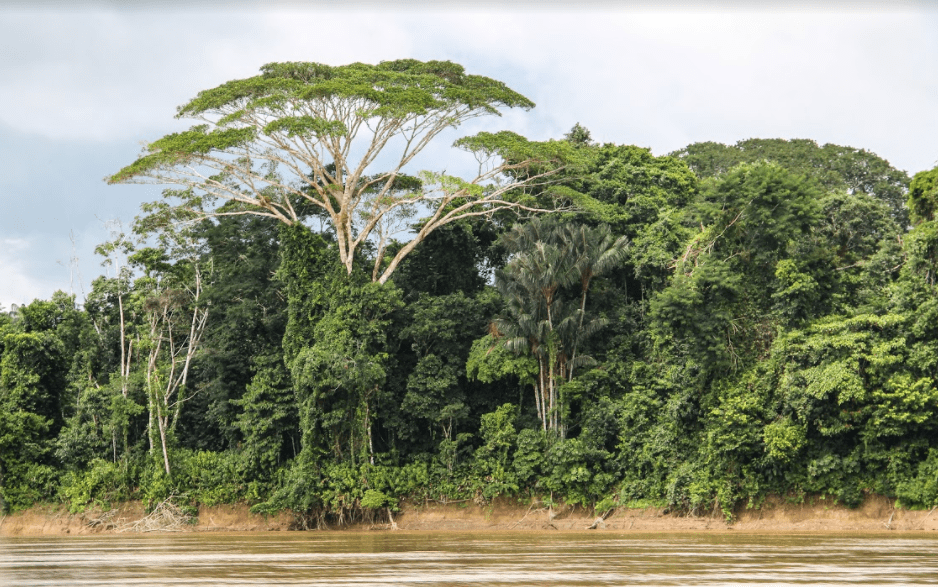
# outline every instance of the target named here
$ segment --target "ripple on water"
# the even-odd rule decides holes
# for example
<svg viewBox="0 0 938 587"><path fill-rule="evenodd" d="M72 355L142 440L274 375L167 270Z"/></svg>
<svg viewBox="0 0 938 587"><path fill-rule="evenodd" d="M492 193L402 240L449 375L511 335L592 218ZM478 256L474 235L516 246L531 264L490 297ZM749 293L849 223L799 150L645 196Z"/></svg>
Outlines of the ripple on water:
<svg viewBox="0 0 938 587"><path fill-rule="evenodd" d="M316 586L416 585L425 586L472 585L855 585L922 585L938 583L938 538L788 536L666 536L598 534L553 534L337 533L235 534L120 535L55 538L0 538L0 584L6 587L76 585L102 586L115 585L181 586L190 585L293 585Z"/></svg>

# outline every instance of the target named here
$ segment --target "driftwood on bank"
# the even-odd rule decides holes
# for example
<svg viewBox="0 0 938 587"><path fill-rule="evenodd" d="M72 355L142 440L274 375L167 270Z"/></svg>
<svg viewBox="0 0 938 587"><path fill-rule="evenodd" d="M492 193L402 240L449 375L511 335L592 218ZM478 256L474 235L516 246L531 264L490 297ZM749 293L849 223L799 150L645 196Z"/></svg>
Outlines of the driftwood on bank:
<svg viewBox="0 0 938 587"><path fill-rule="evenodd" d="M193 516L183 508L172 502L175 496L171 496L165 500L159 503L147 516L120 528L118 532L175 532L182 531L183 526L190 525L193 521Z"/></svg>
<svg viewBox="0 0 938 587"><path fill-rule="evenodd" d="M594 530L598 528L605 528L605 521L615 510L615 508L610 508L604 513L600 516L596 518L594 522L589 526L585 529Z"/></svg>
<svg viewBox="0 0 938 587"><path fill-rule="evenodd" d="M101 529L108 530L116 528L121 520L114 517L118 514L118 509L111 509L107 511L101 511L93 510L84 516L84 523L86 527L94 529Z"/></svg>

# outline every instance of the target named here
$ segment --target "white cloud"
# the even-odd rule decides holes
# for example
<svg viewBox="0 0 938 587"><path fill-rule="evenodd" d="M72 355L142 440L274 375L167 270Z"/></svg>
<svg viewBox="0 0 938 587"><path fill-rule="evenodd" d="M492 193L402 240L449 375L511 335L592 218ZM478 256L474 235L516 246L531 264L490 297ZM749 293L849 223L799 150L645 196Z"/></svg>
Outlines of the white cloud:
<svg viewBox="0 0 938 587"><path fill-rule="evenodd" d="M17 238L5 238L0 240L0 305L7 312L13 304L22 305L30 302L35 299L48 297L55 288L51 283L36 277L34 272L30 266L30 257L32 245L29 239Z"/></svg>
<svg viewBox="0 0 938 587"><path fill-rule="evenodd" d="M502 79L540 104L532 115L508 117L515 130L541 138L557 135L581 120L599 139L650 146L660 153L700 140L734 141L754 136L806 137L872 149L913 172L930 166L938 154L938 143L929 129L938 124L938 49L936 12L921 9L881 12L768 11L690 12L611 9L600 4L576 11L442 10L432 12L310 9L232 12L179 12L109 11L4 15L0 33L15 50L0 59L5 82L0 88L0 121L21 131L74 139L151 139L184 123L173 121L174 108L202 90L234 78L252 75L263 62L286 60L310 60L336 64L408 57L453 59L471 71Z"/></svg>

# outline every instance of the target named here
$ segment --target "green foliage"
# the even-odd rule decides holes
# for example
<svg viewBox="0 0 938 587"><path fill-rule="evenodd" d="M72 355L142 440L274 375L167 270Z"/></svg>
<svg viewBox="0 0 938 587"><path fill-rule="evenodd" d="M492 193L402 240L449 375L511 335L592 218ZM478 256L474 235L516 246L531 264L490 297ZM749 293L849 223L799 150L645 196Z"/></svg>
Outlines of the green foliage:
<svg viewBox="0 0 938 587"><path fill-rule="evenodd" d="M804 446L806 441L806 427L794 424L789 417L786 417L766 425L763 430L763 437L766 451L768 456L773 459L784 462L789 462L795 458Z"/></svg>
<svg viewBox="0 0 938 587"><path fill-rule="evenodd" d="M653 330L660 341L668 339L689 346L695 359L715 371L732 370L748 364L768 347L775 333L778 318L770 313L772 295L781 303L778 308L788 319L801 317L806 304L813 303L811 278L800 273L794 261L781 258L789 246L806 235L819 218L818 192L811 184L773 164L741 165L706 185L695 208L694 218L703 229L689 241L670 285L652 302Z"/></svg>
<svg viewBox="0 0 938 587"><path fill-rule="evenodd" d="M466 422L475 400L468 394L465 367L472 340L483 328L499 302L492 292L487 290L471 296L461 292L436 296L422 294L405 309L407 323L400 328L398 339L412 351L414 362L407 375L402 398L387 398L384 410L395 409L390 403L399 405L399 415L392 417L395 429L402 439L413 440L428 433L433 440L440 434L451 441ZM399 359L404 359L405 353L398 353Z"/></svg>
<svg viewBox="0 0 938 587"><path fill-rule="evenodd" d="M766 161L775 163L797 175L806 175L831 192L847 191L852 194L868 194L887 203L896 222L903 227L908 224L908 210L904 207L906 190L909 184L909 177L905 172L895 169L885 160L866 150L829 144L818 146L815 141L806 139L747 139L730 146L712 142L696 143L672 154L681 159L701 178L717 177L730 172L736 165Z"/></svg>
<svg viewBox="0 0 938 587"><path fill-rule="evenodd" d="M55 499L62 471L51 465L32 462L18 464L19 466L7 467L4 474L4 483L0 490L0 504L3 512L12 512L28 508L36 503L49 503Z"/></svg>
<svg viewBox="0 0 938 587"><path fill-rule="evenodd" d="M70 471L63 477L59 491L59 498L68 505L72 513L80 512L89 507L95 506L106 509L116 502L125 501L135 496L134 490L137 485L139 471L134 467L128 467L126 463L109 462L102 459L94 459L88 463L88 469L81 471Z"/></svg>
<svg viewBox="0 0 938 587"><path fill-rule="evenodd" d="M297 408L288 372L279 357L265 357L260 359L257 373L249 384L243 397L232 402L243 409L237 418L236 423L243 437L241 452L244 470L249 476L263 479L270 478L276 468L289 458L296 457L295 452L299 439L295 433L297 426Z"/></svg>
<svg viewBox="0 0 938 587"><path fill-rule="evenodd" d="M188 451L179 451L174 456L175 470L172 477L175 483L174 493L178 495L184 494L197 503L208 506L244 500L251 497L247 492L247 478L240 471L240 460L237 454L232 452Z"/></svg>
<svg viewBox="0 0 938 587"><path fill-rule="evenodd" d="M49 498L54 494L55 479L61 473L53 466L55 461L51 457L54 439L63 422L60 399L65 383L64 345L52 332L33 332L9 333L4 336L0 376L0 510L25 507L36 499Z"/></svg>
<svg viewBox="0 0 938 587"><path fill-rule="evenodd" d="M426 114L429 110L462 106L497 114L497 106L532 108L534 104L502 83L481 76L469 75L456 63L437 61L421 62L407 59L383 62L374 66L360 63L335 67L317 63L290 62L265 64L261 69L261 76L228 82L217 88L200 92L198 97L179 108L178 116L190 116L218 110L225 106L236 106L239 110L224 121L229 126L257 109L280 108L295 100L320 100L358 98L364 99L372 116L402 117Z"/></svg>
<svg viewBox="0 0 938 587"><path fill-rule="evenodd" d="M386 507L391 504L391 499L386 495L383 492L371 489L367 489L361 499L361 507L369 509L378 509Z"/></svg>
<svg viewBox="0 0 938 587"><path fill-rule="evenodd" d="M632 277L658 285L666 278L675 256L679 254L688 236L687 228L682 225L684 210L694 199L698 188L698 180L684 162L677 158L669 156L654 157L649 149L632 146L605 144L593 150L586 174L582 174L572 186L603 205L588 212L587 218L609 224L616 235L625 235L631 244L627 262Z"/></svg>
<svg viewBox="0 0 938 587"><path fill-rule="evenodd" d="M930 449L927 458L919 463L915 476L901 482L897 485L896 494L904 504L915 507L928 508L938 506L938 449Z"/></svg>
<svg viewBox="0 0 938 587"><path fill-rule="evenodd" d="M49 429L49 420L31 412L16 408L4 402L0 407L0 512L27 506L31 504L30 493L36 486L31 486L30 479L36 471L48 469L47 465L42 464L48 452L48 446L42 441Z"/></svg>
<svg viewBox="0 0 938 587"><path fill-rule="evenodd" d="M908 204L912 221L916 223L934 221L936 210L938 210L938 167L929 171L924 171L916 174L909 185Z"/></svg>
<svg viewBox="0 0 938 587"><path fill-rule="evenodd" d="M906 250L908 254L906 265L908 270L919 276L930 286L934 286L938 281L938 230L938 221L921 222L906 235Z"/></svg>
<svg viewBox="0 0 938 587"><path fill-rule="evenodd" d="M487 383L510 377L516 378L521 385L535 384L538 368L537 362L531 354L517 354L511 351L496 338L488 334L474 341L466 365L467 375L471 378Z"/></svg>
<svg viewBox="0 0 938 587"><path fill-rule="evenodd" d="M51 332L25 332L6 335L4 339L4 351L2 359L2 375L0 375L0 402L10 409L18 409L37 414L51 421L53 435L62 424L62 414L59 398L65 386L65 373L67 369L64 355L65 349L61 341Z"/></svg>
<svg viewBox="0 0 938 587"><path fill-rule="evenodd" d="M869 152L806 141L748 140L731 147L703 142L664 158L638 147L595 144L579 124L563 140L537 144L512 133L481 133L456 145L508 165L477 182L428 171L415 178L396 170L355 174L347 160L304 162L295 178L278 163L238 160L249 140L346 146L363 123L392 142L401 121L419 119L442 128L504 106L532 106L498 82L467 75L455 64L404 60L377 65L270 64L256 77L211 89L180 109L180 116L205 116L210 125L160 139L124 174L165 178L191 165L242 165L267 185L250 190L225 168L209 180L239 198L219 207L206 183L166 193L186 205L148 204L135 228L148 247L119 233L99 248L114 276L97 278L83 308L63 292L0 316L0 511L24 508L38 500L62 500L74 511L140 498L151 508L171 496L191 506L246 501L259 513L291 508L308 527L373 521L405 500L491 500L499 496L550 499L605 511L620 504L654 504L696 514L732 516L738 504L758 505L767 495L820 495L854 507L873 492L918 509L938 505L938 223L934 217L935 170L909 178ZM177 397L187 408L159 396L190 327L181 312L197 311L208 321ZM555 198L579 209L518 224L497 201L544 209ZM380 206L421 238L404 243L391 240ZM306 107L353 103L361 107L346 118ZM446 202L418 220L420 194L434 194ZM475 216L449 217L491 197ZM342 207L345 197L379 208ZM197 304L191 294L197 276L204 276ZM159 427L166 433L166 471Z"/></svg>
<svg viewBox="0 0 938 587"><path fill-rule="evenodd" d="M486 277L493 269L504 264L504 254L496 244L498 234L497 227L483 219L469 219L452 223L432 232L402 263L394 275L394 282L404 293L405 299L410 300L423 293L434 296L443 296L461 292L472 294L482 291L486 284ZM394 252L397 247L391 246L388 253Z"/></svg>
<svg viewBox="0 0 938 587"><path fill-rule="evenodd" d="M283 341L284 360L289 364L313 337L313 330L320 317L324 314L329 303L327 284L327 278L336 278L339 271L333 258L328 254L325 239L303 226L298 225L281 228L279 234L281 246L281 260L279 270L279 278L284 286L284 293L287 299L288 319Z"/></svg>
<svg viewBox="0 0 938 587"><path fill-rule="evenodd" d="M376 395L386 377L387 354L384 348L389 315L400 307L398 291L391 286L376 284L356 285L339 278L333 283L330 298L334 302L313 330L311 344L299 351L290 366L299 401L301 425L303 433L303 449L330 452L340 461L350 459L353 464L372 457L372 432Z"/></svg>
<svg viewBox="0 0 938 587"><path fill-rule="evenodd" d="M573 171L579 169L585 162L582 154L567 141L555 141L539 142L531 141L513 132L503 131L495 133L481 132L475 135L458 139L453 145L481 157L488 158L495 156L510 162L524 162L524 167L530 168L528 172L535 174L546 171L545 165L562 165Z"/></svg>
<svg viewBox="0 0 938 587"><path fill-rule="evenodd" d="M516 448L513 458L513 471L518 480L519 486L534 486L544 473L547 451L552 439L545 431L526 428L519 431L516 440Z"/></svg>
<svg viewBox="0 0 938 587"><path fill-rule="evenodd" d="M475 452L473 464L474 473L481 479L481 494L484 499L491 499L498 495L517 492L519 488L511 464L510 455L514 447L517 433L514 424L517 414L517 407L512 404L504 404L495 411L482 416L480 430L483 443Z"/></svg>
<svg viewBox="0 0 938 587"><path fill-rule="evenodd" d="M245 145L255 139L255 130L251 128L238 128L210 131L208 125L194 125L190 130L168 135L147 145L147 154L107 179L111 184L126 181L152 170L198 161L198 156L216 152L223 152L230 148Z"/></svg>
<svg viewBox="0 0 938 587"><path fill-rule="evenodd" d="M543 482L546 489L563 498L566 503L588 506L594 504L611 490L616 480L615 476L603 470L603 466L609 455L604 451L590 447L580 438L559 440L551 446L544 458L546 471Z"/></svg>

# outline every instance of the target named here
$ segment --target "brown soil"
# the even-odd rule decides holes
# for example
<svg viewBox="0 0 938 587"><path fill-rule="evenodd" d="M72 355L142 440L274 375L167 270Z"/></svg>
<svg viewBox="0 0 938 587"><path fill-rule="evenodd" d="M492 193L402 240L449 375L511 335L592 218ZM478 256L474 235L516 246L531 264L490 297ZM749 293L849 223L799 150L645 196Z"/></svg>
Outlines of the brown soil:
<svg viewBox="0 0 938 587"><path fill-rule="evenodd" d="M758 509L739 509L729 524L718 511L712 515L692 516L652 507L637 509L618 508L603 520L588 509L569 507L547 508L537 503L527 508L505 502L480 507L473 504L423 505L406 507L395 519L400 529L425 530L487 530L568 531L579 530L651 532L665 533L727 531L758 533L929 532L938 531L938 512L895 509L893 501L881 496L869 496L860 508L851 509L820 498L808 499L802 503L790 503L778 498L769 499Z"/></svg>
<svg viewBox="0 0 938 587"><path fill-rule="evenodd" d="M145 518L146 514L142 502L125 502L110 510L95 509L72 515L64 506L38 506L4 517L0 521L0 536L55 535L69 534L80 535L107 533L134 532L134 525ZM193 524L182 525L179 531L196 532L228 531L233 532L287 530L294 524L294 515L287 513L269 517L250 513L248 505L240 504L200 507L198 517Z"/></svg>
<svg viewBox="0 0 938 587"><path fill-rule="evenodd" d="M469 502L443 504L437 503L406 504L393 517L398 529L418 531L583 531L587 530L652 533L742 532L760 534L793 533L917 533L938 531L938 514L934 511L913 511L895 508L892 500L879 496L869 496L860 508L850 509L819 498L809 498L802 503L790 503L779 498L767 500L759 509L740 509L730 524L717 511L711 516L691 516L651 507L639 509L619 508L602 520L589 510L576 507L546 507L538 502L526 506L505 499L483 506ZM126 532L146 515L140 502L127 502L112 510L70 514L64 507L40 506L0 518L0 536L85 534ZM197 523L184 526L182 531L193 532L225 531L230 532L291 530L297 528L295 515L284 513L270 517L250 513L246 504L200 507ZM354 525L351 530L387 530L392 528L385 516L378 516L384 523Z"/></svg>

